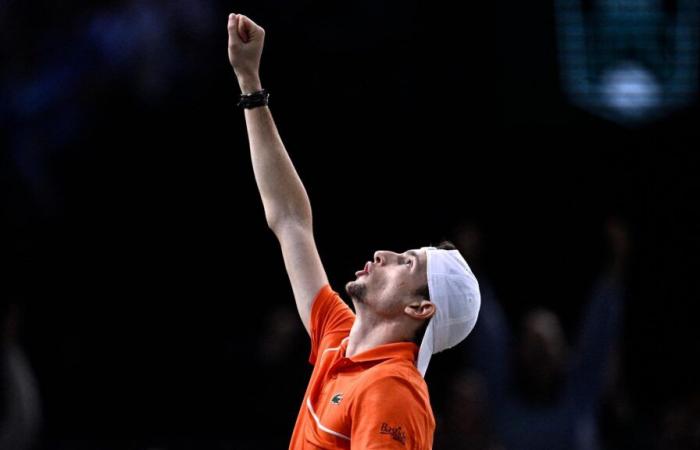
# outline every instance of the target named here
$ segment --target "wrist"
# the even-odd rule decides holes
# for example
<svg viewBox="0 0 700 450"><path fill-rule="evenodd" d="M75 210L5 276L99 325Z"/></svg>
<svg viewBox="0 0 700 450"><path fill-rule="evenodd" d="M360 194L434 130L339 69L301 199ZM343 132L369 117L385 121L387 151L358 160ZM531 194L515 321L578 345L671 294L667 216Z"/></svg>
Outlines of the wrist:
<svg viewBox="0 0 700 450"><path fill-rule="evenodd" d="M263 89L256 92L249 94L242 94L238 103L237 106L247 109L256 108L262 106L267 106L269 101L269 91Z"/></svg>
<svg viewBox="0 0 700 450"><path fill-rule="evenodd" d="M238 78L239 84L242 94L249 94L258 91L262 89L261 83L259 77L255 76L254 77Z"/></svg>

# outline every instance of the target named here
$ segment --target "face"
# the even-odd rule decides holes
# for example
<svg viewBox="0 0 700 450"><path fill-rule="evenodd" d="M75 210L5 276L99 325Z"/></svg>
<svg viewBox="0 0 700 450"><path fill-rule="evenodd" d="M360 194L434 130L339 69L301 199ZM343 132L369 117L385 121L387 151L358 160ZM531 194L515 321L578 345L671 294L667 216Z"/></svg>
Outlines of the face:
<svg viewBox="0 0 700 450"><path fill-rule="evenodd" d="M427 286L427 255L425 250L409 250L402 253L397 253L389 251L379 251L375 252L373 261L368 261L363 269L357 272L355 280L347 283L346 290L355 304L371 310L381 316L393 317L411 312L407 311L407 307L427 300L418 293Z"/></svg>

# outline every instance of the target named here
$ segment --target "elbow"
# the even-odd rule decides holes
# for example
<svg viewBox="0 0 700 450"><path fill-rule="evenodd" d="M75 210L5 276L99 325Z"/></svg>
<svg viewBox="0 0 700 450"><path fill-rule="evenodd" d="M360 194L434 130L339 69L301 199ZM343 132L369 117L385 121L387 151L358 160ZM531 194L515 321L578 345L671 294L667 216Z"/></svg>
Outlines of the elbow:
<svg viewBox="0 0 700 450"><path fill-rule="evenodd" d="M310 229L312 228L312 220L310 215L306 216L282 215L270 216L266 215L267 224L269 229L278 237L281 231L290 227Z"/></svg>
<svg viewBox="0 0 700 450"><path fill-rule="evenodd" d="M270 208L265 208L265 215L267 224L270 229L275 232L282 228L292 225L296 227L306 227L311 228L312 224L312 214L309 202L292 202L288 201L284 203L276 205Z"/></svg>

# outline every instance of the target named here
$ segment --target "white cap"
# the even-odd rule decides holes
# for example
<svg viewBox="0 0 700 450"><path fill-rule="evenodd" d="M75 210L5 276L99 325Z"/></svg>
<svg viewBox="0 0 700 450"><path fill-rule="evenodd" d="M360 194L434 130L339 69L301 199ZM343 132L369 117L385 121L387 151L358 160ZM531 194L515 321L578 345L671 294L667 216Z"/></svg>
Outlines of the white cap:
<svg viewBox="0 0 700 450"><path fill-rule="evenodd" d="M419 351L417 365L419 371L424 377L432 355L454 346L461 342L474 328L479 312L481 300L478 282L468 265L458 250L445 250L432 247L423 247L427 255L427 276L430 301L435 304L436 310L427 327Z"/></svg>

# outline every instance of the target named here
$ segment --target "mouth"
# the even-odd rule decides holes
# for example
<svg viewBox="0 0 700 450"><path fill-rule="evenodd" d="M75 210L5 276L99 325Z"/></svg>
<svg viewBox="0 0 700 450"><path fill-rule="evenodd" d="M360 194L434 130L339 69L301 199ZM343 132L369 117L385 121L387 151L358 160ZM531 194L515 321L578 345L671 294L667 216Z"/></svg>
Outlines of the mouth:
<svg viewBox="0 0 700 450"><path fill-rule="evenodd" d="M370 273L371 269L371 263L369 262L368 261L362 271L358 271L354 274L359 278L361 276L367 275Z"/></svg>

